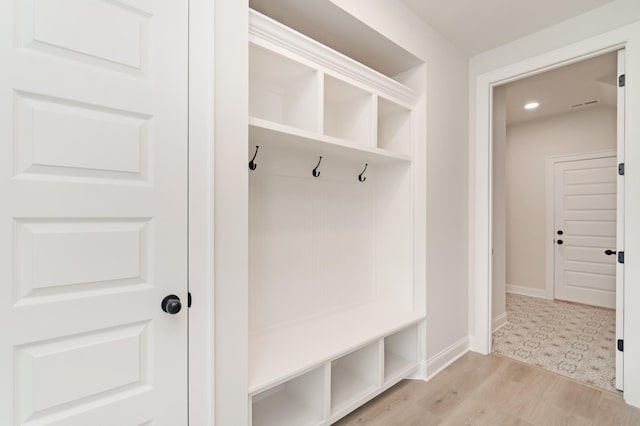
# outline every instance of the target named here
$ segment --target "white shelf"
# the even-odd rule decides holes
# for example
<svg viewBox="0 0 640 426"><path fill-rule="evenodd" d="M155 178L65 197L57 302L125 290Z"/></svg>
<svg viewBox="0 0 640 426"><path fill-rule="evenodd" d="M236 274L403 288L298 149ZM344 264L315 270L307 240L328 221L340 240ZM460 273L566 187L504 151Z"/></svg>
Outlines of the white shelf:
<svg viewBox="0 0 640 426"><path fill-rule="evenodd" d="M318 155L334 155L342 158L358 160L372 164L407 163L411 161L411 156L370 146L361 145L333 137L284 125L255 117L249 117L249 139L251 144L265 145L280 149L312 152Z"/></svg>
<svg viewBox="0 0 640 426"><path fill-rule="evenodd" d="M299 374L350 352L359 347L400 330L423 319L424 315L411 312L400 312L378 304L372 304L336 313L333 315L312 321L303 322L284 328L250 336L249 394L253 394L277 385Z"/></svg>

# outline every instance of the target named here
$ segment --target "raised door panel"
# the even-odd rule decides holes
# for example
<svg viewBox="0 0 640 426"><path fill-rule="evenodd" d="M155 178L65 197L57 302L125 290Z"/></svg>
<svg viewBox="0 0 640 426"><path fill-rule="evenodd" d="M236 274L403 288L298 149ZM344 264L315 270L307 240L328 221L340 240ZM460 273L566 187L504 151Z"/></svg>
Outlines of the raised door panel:
<svg viewBox="0 0 640 426"><path fill-rule="evenodd" d="M20 422L29 422L66 408L71 409L84 403L97 402L101 400L125 397L127 393L148 391L151 386L149 379L150 360L148 323L141 323L105 330L99 330L89 334L73 336L30 344L16 347L16 363L15 386L18 397L18 409Z"/></svg>
<svg viewBox="0 0 640 426"><path fill-rule="evenodd" d="M146 180L149 166L148 131L149 116L92 105L23 93L16 93L15 98L16 137L15 142L15 174L19 177L36 177L42 175L49 177L65 177L80 180L101 178L108 179Z"/></svg>
<svg viewBox="0 0 640 426"><path fill-rule="evenodd" d="M14 300L16 304L31 303L53 298L64 298L70 295L79 295L99 291L121 291L120 286L128 286L130 291L142 285L149 285L149 256L150 252L149 223L146 219L130 220L86 220L58 219L56 220L16 220L14 239L14 283L15 287Z"/></svg>
<svg viewBox="0 0 640 426"><path fill-rule="evenodd" d="M17 3L17 25L16 32L17 44L22 47L54 53L58 55L126 71L144 71L147 62L149 45L149 23L153 20L153 13L145 2L137 1L97 0L22 0Z"/></svg>

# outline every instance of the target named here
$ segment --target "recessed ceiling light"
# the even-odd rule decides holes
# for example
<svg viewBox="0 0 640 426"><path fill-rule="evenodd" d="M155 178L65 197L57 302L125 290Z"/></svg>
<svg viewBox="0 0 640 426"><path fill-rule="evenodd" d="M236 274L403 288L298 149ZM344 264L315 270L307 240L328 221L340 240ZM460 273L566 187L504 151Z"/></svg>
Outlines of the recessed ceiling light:
<svg viewBox="0 0 640 426"><path fill-rule="evenodd" d="M524 108L528 110L534 109L540 106L538 102L531 102L526 104L525 104Z"/></svg>

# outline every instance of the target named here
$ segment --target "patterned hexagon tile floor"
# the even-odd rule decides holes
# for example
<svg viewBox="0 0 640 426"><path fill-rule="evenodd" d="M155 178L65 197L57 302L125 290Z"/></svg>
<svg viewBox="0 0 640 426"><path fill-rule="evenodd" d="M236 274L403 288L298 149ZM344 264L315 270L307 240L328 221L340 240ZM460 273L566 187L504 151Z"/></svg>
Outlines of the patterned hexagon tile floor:
<svg viewBox="0 0 640 426"><path fill-rule="evenodd" d="M537 366L587 384L611 391L616 391L614 386L615 370L615 311L601 308L559 301L542 299L507 293L506 297L507 315L508 323L493 333L493 351L498 354Z"/></svg>

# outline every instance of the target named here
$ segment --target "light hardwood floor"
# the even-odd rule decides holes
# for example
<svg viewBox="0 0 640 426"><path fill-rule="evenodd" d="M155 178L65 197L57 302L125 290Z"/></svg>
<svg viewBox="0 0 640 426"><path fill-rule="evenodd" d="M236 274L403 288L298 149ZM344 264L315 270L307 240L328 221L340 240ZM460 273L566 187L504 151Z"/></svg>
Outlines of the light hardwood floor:
<svg viewBox="0 0 640 426"><path fill-rule="evenodd" d="M428 382L411 380L405 380L335 424L341 426L367 425L372 426L478 425L625 425L632 426L640 425L640 410L626 405L620 396L612 392L597 389L520 362L494 355L486 356L469 352Z"/></svg>

